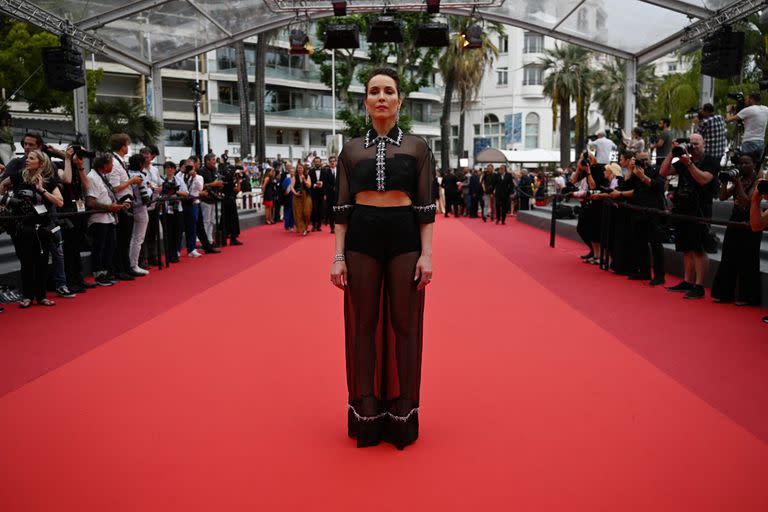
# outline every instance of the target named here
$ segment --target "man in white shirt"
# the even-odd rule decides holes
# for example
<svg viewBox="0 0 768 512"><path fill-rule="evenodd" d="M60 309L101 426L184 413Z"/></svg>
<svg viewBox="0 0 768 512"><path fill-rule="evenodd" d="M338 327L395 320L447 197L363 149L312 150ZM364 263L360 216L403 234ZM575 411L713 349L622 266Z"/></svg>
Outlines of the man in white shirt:
<svg viewBox="0 0 768 512"><path fill-rule="evenodd" d="M754 92L749 94L745 101L746 107L738 112L734 114L734 106L729 104L726 119L728 123L742 121L744 129L741 148L741 154L751 154L755 156L754 160L761 163L765 147L764 142L766 126L768 123L768 107L761 104L761 96L760 92Z"/></svg>
<svg viewBox="0 0 768 512"><path fill-rule="evenodd" d="M594 148L595 152L596 163L605 166L611 162L611 152L617 149L616 145L611 140L606 138L604 130L596 133L597 139L588 144L590 148Z"/></svg>
<svg viewBox="0 0 768 512"><path fill-rule="evenodd" d="M199 197L204 187L204 181L202 176L198 175L192 160L188 160L184 170L189 169L186 177L185 182L189 195L189 199L184 205L185 234L188 253L188 257L199 258L202 254L196 248L196 244L198 223L198 219L200 212L200 201Z"/></svg>
<svg viewBox="0 0 768 512"><path fill-rule="evenodd" d="M130 203L118 203L106 176L111 172L113 163L111 157L101 156L94 159L92 169L88 175L88 187L86 193L86 205L89 210L97 212L88 216L88 228L92 241L91 261L95 282L102 286L110 286L114 283L108 278L108 270L111 266L116 241L115 228L117 221L116 214L131 206Z"/></svg>
<svg viewBox="0 0 768 512"><path fill-rule="evenodd" d="M132 187L141 183L141 178L137 176L129 177L127 164L125 159L131 140L126 133L112 135L110 141L112 152L112 171L106 176L117 199L123 202L132 202L133 198ZM116 246L111 269L113 276L120 280L135 280L129 273L130 269L130 259L129 255L131 238L133 233L133 218L122 209L118 214L118 222L116 230Z"/></svg>
<svg viewBox="0 0 768 512"><path fill-rule="evenodd" d="M144 240L143 249L149 266L159 265L159 255L157 254L159 231L159 217L161 206L155 203L151 203L148 207L148 223ZM154 198L161 193L163 178L158 170L152 163L156 155L151 148L145 147L139 151L143 158L143 172L146 176L145 185L149 191L151 189Z"/></svg>

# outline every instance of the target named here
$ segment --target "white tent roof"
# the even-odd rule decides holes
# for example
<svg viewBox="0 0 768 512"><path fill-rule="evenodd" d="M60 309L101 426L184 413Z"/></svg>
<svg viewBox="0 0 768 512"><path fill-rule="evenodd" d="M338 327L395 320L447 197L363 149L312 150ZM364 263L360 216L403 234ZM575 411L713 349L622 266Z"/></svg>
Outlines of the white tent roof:
<svg viewBox="0 0 768 512"><path fill-rule="evenodd" d="M0 10L57 33L68 32L85 47L98 48L108 56L141 72L148 72L153 66L162 67L215 48L228 45L267 30L286 25L296 20L297 11L314 19L333 15L331 0L31 0L2 0ZM441 13L472 16L472 5L477 5L476 16L523 28L625 58L637 58L640 64L648 62L677 48L686 29L699 20L712 18L723 10L754 2L749 0L477 0L469 1L443 0ZM396 10L425 10L425 0L349 0L348 12L380 12L384 5ZM65 25L67 19L75 25Z"/></svg>

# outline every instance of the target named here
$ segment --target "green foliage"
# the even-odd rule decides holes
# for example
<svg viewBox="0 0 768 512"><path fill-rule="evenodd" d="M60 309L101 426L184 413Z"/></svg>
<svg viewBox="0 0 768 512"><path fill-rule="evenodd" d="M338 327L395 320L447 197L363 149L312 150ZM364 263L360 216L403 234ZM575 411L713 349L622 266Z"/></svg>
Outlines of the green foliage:
<svg viewBox="0 0 768 512"><path fill-rule="evenodd" d="M125 133L129 135L133 142L139 142L148 145L155 144L162 130L161 122L146 114L144 105L140 102L136 102L125 98L119 98L111 101L96 101L90 110L89 126L91 139L91 145L93 149L105 151L109 150L109 140L111 135L115 133Z"/></svg>
<svg viewBox="0 0 768 512"><path fill-rule="evenodd" d="M342 109L337 114L338 118L346 123L347 127L344 134L349 138L362 137L371 127L370 123L366 124L364 114L354 113L347 109ZM398 125L405 133L412 133L412 120L407 114L401 113Z"/></svg>
<svg viewBox="0 0 768 512"><path fill-rule="evenodd" d="M23 99L29 103L29 110L47 112L64 105L69 95L70 99L72 94L67 92L53 91L46 87L41 66L42 62L41 48L51 46L59 46L59 39L50 33L44 32L23 22L0 16L0 87L5 88L7 94L11 94L24 84L16 99ZM25 85L23 82L33 75Z"/></svg>
<svg viewBox="0 0 768 512"><path fill-rule="evenodd" d="M607 123L616 126L623 126L624 120L624 110L626 74L626 61L613 56L604 63L596 73L594 86L593 97ZM637 85L636 106L638 115L641 119L647 117L657 93L657 88L661 80L656 76L652 65L639 66L637 73ZM623 127L628 134L632 127Z"/></svg>
<svg viewBox="0 0 768 512"><path fill-rule="evenodd" d="M362 61L363 52L349 49L327 50L320 48L311 55L311 59L320 66L320 79L328 87L332 86L331 50L336 54L336 94L341 103L338 117L347 124L346 136L355 137L365 133L364 111L360 108L362 104L360 97L349 90L356 77L359 83L364 83L370 70L380 66L388 66L398 71L404 96L430 84L434 65L440 52L440 48L415 48L414 33L416 24L428 20L426 13L401 13L397 16L404 21L404 42L400 44L370 44L368 50L368 61ZM379 13L350 15L342 18L326 18L316 21L316 39L323 40L328 24L356 24L362 37L367 34L369 25L379 16ZM400 127L407 132L411 131L412 124L409 116L402 114L400 120ZM388 62L387 56L395 56L395 62Z"/></svg>

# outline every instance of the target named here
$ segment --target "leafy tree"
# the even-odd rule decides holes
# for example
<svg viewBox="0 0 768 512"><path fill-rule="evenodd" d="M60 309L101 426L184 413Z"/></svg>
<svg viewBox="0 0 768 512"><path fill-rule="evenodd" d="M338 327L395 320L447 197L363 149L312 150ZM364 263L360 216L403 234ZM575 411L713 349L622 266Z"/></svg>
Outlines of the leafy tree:
<svg viewBox="0 0 768 512"><path fill-rule="evenodd" d="M582 47L569 44L556 45L554 49L545 49L544 54L540 61L546 73L544 81L544 93L551 98L553 113L553 126L557 125L558 111L560 115L560 162L561 168L567 166L570 160L571 141L570 136L570 109L572 100L577 103L577 127L581 125L577 139L577 145L586 131L583 127L585 122L584 107L591 95L592 79L592 72L589 66L590 52Z"/></svg>
<svg viewBox="0 0 768 512"><path fill-rule="evenodd" d="M30 111L49 112L66 104L67 100L72 98L72 93L51 90L45 84L42 68L42 60L41 47L60 46L58 37L29 25L23 22L0 16L0 85L9 95L21 87L17 97L28 102Z"/></svg>
<svg viewBox="0 0 768 512"><path fill-rule="evenodd" d="M624 120L624 101L626 78L626 61L616 57L612 57L603 63L600 69L596 72L593 90L593 98L606 121L609 125L622 126L628 134L633 126L623 126ZM639 67L637 71L636 106L639 117L644 118L648 115L656 95L660 79L656 76L652 65L648 64Z"/></svg>
<svg viewBox="0 0 768 512"><path fill-rule="evenodd" d="M404 23L404 42L400 43L368 44L368 62L362 61L362 52L350 49L324 50L320 49L312 54L311 59L320 66L320 79L327 87L332 87L332 74L331 51L336 55L336 93L340 103L337 117L347 124L346 137L357 137L363 135L367 129L361 98L349 89L356 77L361 84L366 81L368 73L376 67L383 66L393 67L400 76L403 95L406 99L408 94L430 84L430 80L436 58L440 50L436 48L415 48L415 25L427 20L428 16L423 13L401 13L397 15ZM379 14L359 14L338 18L319 20L316 25L316 38L322 40L329 24L343 23L356 25L361 34L366 34L370 24L378 18ZM412 130L412 121L406 111L401 111L399 126L407 133ZM388 62L388 56L395 56L395 63Z"/></svg>
<svg viewBox="0 0 768 512"><path fill-rule="evenodd" d="M483 34L482 48L470 50L463 49L465 41L462 35L468 27L476 22L469 17L451 16L448 19L451 32L450 44L444 51L438 60L438 64L444 83L444 92L443 109L441 117L441 169L446 170L450 168L450 152L451 130L450 120L454 93L458 93L461 115L459 129L459 142L456 149L456 156L461 156L463 149L463 145L465 125L465 113L477 96L480 84L487 68L498 54L498 49L493 43L486 30ZM501 35L505 33L502 25L497 23L490 23L490 33Z"/></svg>
<svg viewBox="0 0 768 512"><path fill-rule="evenodd" d="M125 133L129 135L133 142L140 142L146 145L156 144L157 139L160 135L162 128L161 122L146 114L145 106L140 102L122 98L118 98L110 101L96 101L90 108L90 119L89 125L92 149L105 151L109 150L109 140L111 135L115 133Z"/></svg>

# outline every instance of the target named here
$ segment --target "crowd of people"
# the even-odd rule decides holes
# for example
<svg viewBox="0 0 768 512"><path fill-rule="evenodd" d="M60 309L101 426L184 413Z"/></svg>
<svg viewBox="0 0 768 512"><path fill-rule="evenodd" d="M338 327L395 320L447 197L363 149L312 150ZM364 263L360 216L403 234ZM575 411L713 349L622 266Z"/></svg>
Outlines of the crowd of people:
<svg viewBox="0 0 768 512"><path fill-rule="evenodd" d="M131 140L127 134L114 134L110 139L111 152L97 155L78 145L71 145L62 151L45 144L40 134L28 133L22 138L23 156L8 160L8 164L0 167L0 228L8 232L20 263L21 293L20 307L26 309L34 303L44 306L55 306L55 301L47 297L49 279L53 281L56 296L68 299L97 286L105 287L147 276L151 267L160 265L164 254L166 264L179 262L185 240L186 254L192 258L221 252L218 247L242 245L238 238L240 231L236 199L244 182L242 170L211 153L201 159L195 156L177 163L165 162L159 170L153 163L157 156L156 148L145 147L128 157ZM87 280L82 264L81 251L90 248L92 281ZM90 172L85 171L89 160Z"/></svg>
<svg viewBox="0 0 768 512"><path fill-rule="evenodd" d="M763 230L768 226L768 213L761 210L761 201L768 195L768 181L761 179L761 166L764 156L764 137L768 116L768 108L760 105L760 94L751 95L742 109L730 109L726 117L716 114L711 104L704 104L694 120L695 133L685 138L672 138L668 119L660 120L657 138L646 145L634 139L642 136L642 129L633 130L633 139L619 148L604 146L612 150L619 149L616 163L602 151L584 152L576 163L564 193L580 201L577 230L588 250L581 258L588 264L604 264L615 273L656 286L666 285L663 243L674 242L675 250L683 254L683 275L681 281L666 289L671 292L680 292L685 299L703 299L706 295L704 286L709 266L708 253L717 252L718 241L711 229L714 198L733 202L722 245L722 257L715 273L710 294L714 302L757 306L761 305L760 249ZM743 123L736 133L744 136L729 147L726 127L728 122ZM655 150L655 161L645 147Z"/></svg>

